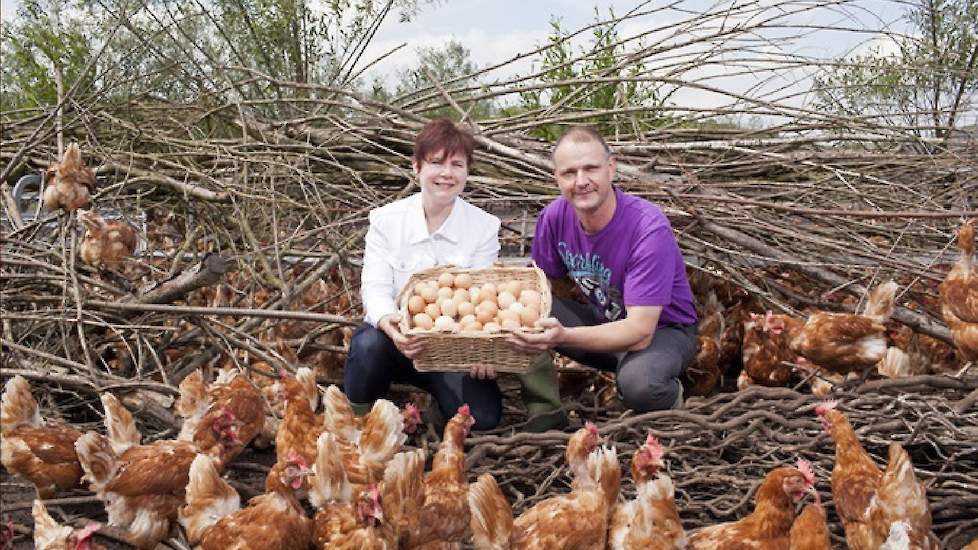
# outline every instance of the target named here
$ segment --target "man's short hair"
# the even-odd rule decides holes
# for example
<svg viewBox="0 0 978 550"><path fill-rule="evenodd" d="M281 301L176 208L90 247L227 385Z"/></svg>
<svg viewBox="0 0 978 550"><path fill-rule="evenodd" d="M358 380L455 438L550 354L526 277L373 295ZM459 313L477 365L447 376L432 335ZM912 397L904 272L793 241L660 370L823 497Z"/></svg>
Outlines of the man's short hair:
<svg viewBox="0 0 978 550"><path fill-rule="evenodd" d="M566 140L570 140L577 143L581 143L593 141L597 141L604 149L609 156L613 153L607 143L597 130L589 126L579 125L581 126L573 126L567 129L554 143L553 152Z"/></svg>
<svg viewBox="0 0 978 550"><path fill-rule="evenodd" d="M412 159L419 166L432 155L444 152L447 157L459 153L465 154L467 164L471 164L474 147L474 139L469 132L448 118L434 119L424 126L415 138L413 155Z"/></svg>

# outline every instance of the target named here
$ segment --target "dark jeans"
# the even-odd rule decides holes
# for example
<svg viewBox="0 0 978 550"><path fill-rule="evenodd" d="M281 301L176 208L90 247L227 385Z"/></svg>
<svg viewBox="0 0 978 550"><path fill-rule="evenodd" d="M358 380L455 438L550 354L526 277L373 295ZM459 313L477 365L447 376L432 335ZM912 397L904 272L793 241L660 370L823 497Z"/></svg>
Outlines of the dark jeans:
<svg viewBox="0 0 978 550"><path fill-rule="evenodd" d="M487 430L498 426L502 416L502 396L496 381L474 379L463 373L419 372L413 367L412 361L399 352L388 336L378 329L364 322L353 334L348 357L344 370L344 390L349 400L354 403L370 403L387 395L392 382L411 384L427 391L434 397L445 420L454 416L460 406L467 403L475 420L473 430Z"/></svg>
<svg viewBox="0 0 978 550"><path fill-rule="evenodd" d="M645 350L616 353L593 352L570 348L557 348L558 352L590 367L616 373L616 382L619 394L627 407L638 412L669 409L676 402L681 386L679 378L694 358L697 346L695 326L686 327L676 326L658 326L651 343ZM555 298L551 314L567 327L596 325L600 322L590 306L570 300Z"/></svg>

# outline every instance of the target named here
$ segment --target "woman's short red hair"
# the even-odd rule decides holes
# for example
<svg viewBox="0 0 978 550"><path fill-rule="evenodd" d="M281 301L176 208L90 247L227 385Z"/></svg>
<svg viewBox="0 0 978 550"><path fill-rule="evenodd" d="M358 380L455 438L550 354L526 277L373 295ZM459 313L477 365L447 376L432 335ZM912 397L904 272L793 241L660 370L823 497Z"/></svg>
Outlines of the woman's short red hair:
<svg viewBox="0 0 978 550"><path fill-rule="evenodd" d="M416 136L414 144L413 161L420 166L424 161L429 159L432 155L443 153L447 156L459 153L465 154L467 164L471 165L474 147L474 138L468 131L448 118L434 119L424 126Z"/></svg>

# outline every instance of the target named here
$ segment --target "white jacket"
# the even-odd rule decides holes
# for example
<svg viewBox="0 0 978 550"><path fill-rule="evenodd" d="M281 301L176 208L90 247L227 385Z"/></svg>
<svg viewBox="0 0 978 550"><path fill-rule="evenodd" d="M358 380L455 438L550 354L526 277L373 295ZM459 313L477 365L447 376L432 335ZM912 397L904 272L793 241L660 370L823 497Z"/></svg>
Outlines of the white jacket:
<svg viewBox="0 0 978 550"><path fill-rule="evenodd" d="M412 273L434 266L450 264L464 268L477 268L488 267L496 261L500 248L498 237L500 222L498 218L457 197L448 218L434 234L429 235L421 201L421 193L414 195L372 210L369 215L369 227L365 240L365 248L361 278L361 296L366 321L374 327L382 316L399 311L394 300Z"/></svg>

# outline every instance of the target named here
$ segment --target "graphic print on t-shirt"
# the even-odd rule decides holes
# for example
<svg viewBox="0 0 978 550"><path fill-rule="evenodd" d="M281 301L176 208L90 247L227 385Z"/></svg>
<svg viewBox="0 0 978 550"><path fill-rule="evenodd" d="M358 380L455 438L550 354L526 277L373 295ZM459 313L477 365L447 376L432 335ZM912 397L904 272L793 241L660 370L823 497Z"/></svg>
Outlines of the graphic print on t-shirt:
<svg viewBox="0 0 978 550"><path fill-rule="evenodd" d="M570 251L566 242L562 241L558 243L558 251L569 275L588 299L599 315L610 321L618 320L624 310L621 290L610 285L612 274L611 269L605 266L600 255L588 253L581 254Z"/></svg>

